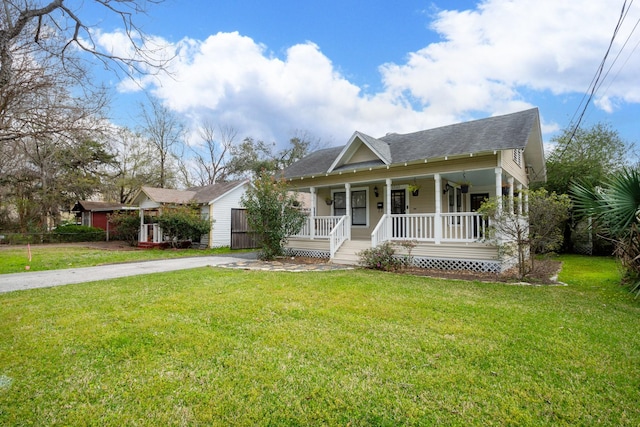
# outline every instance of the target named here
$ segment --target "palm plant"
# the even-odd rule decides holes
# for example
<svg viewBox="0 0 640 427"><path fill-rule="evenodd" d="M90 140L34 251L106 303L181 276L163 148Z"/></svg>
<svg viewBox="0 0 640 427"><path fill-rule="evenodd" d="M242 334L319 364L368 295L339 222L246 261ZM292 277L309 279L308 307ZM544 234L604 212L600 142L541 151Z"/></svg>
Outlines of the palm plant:
<svg viewBox="0 0 640 427"><path fill-rule="evenodd" d="M589 188L582 183L573 184L571 190L577 214L592 218L605 238L613 240L616 248L615 253L625 268L632 292L640 296L640 169L623 169L617 174L609 178L603 187Z"/></svg>

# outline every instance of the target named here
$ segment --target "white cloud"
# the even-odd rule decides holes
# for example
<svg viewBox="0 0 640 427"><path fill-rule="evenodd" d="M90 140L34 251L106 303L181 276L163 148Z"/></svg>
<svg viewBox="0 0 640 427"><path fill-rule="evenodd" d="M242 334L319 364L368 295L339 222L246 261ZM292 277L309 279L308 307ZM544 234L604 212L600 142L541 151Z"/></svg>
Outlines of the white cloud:
<svg viewBox="0 0 640 427"><path fill-rule="evenodd" d="M398 97L409 91L427 108L446 109L457 116L475 110L500 112L512 110L523 102L518 91L523 88L562 94L586 91L611 38L620 10L606 2L561 2L554 0L487 0L474 11L440 11L431 26L444 39L409 55L406 64L386 64L381 67L386 90ZM637 103L638 85L621 80L610 87L609 95ZM640 14L640 8L634 7L620 31L612 52L611 60L621 48ZM640 57L635 56L633 65L629 63L622 69L621 77L633 75L640 64ZM636 35L631 38L636 44L640 38Z"/></svg>
<svg viewBox="0 0 640 427"><path fill-rule="evenodd" d="M142 79L141 84L149 88L171 108L196 120L206 117L222 125L231 125L239 131L239 135L283 143L297 130L303 130L334 144L343 144L355 129L377 137L389 132L409 132L463 120L531 108L534 103L523 95L541 92L554 95L582 93L586 90L605 51L620 11L606 2L562 2L555 0L485 0L473 11L442 10L436 13L431 28L439 34L440 40L408 54L405 63L388 63L380 66L383 88L380 92L368 95L336 70L330 59L312 42L293 45L280 57L252 39L236 32L211 35L204 40L184 39L162 51L177 54L170 68L172 76L158 76ZM633 35L615 67L595 103L601 110L612 111L623 102L640 102L640 93L633 70L640 68L640 55L628 56L640 35ZM633 7L611 53L614 58L640 15L640 7ZM103 43L116 47L124 46L122 34L103 35ZM545 122L542 110L544 131L558 130L558 124ZM123 83L120 90L139 90L139 86ZM160 46L165 41L157 39L153 42Z"/></svg>
<svg viewBox="0 0 640 427"><path fill-rule="evenodd" d="M177 57L170 70L174 78L163 78L161 84L155 85L158 77L145 79L145 85L154 85L153 92L171 108L197 119L208 116L220 123L240 129L243 134L270 141L282 142L297 130L304 130L327 139L342 143L356 129L378 136L390 131L417 129L415 124L421 120L421 113L412 110L408 104L392 100L384 94L364 96L360 89L335 70L330 60L311 42L290 47L282 59L273 56L267 49L250 38L234 32L214 34L203 41L185 39L175 46ZM132 85L125 88L135 90L138 86Z"/></svg>

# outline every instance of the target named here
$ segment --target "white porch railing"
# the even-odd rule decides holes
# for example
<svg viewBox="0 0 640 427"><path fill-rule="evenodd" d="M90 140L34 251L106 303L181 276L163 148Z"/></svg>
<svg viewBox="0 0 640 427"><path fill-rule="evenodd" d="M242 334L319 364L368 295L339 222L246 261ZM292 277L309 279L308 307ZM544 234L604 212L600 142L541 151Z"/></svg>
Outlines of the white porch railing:
<svg viewBox="0 0 640 427"><path fill-rule="evenodd" d="M297 234L291 237L314 239L329 239L332 231L343 217L337 216L315 216L317 217L308 216L305 221L301 230Z"/></svg>
<svg viewBox="0 0 640 427"><path fill-rule="evenodd" d="M374 229L371 235L371 243L374 248L384 242L392 239L392 235L390 231L391 230L389 216L388 214L384 214Z"/></svg>
<svg viewBox="0 0 640 427"><path fill-rule="evenodd" d="M161 242L162 238L162 231L158 223L143 223L139 233L139 242L151 242L156 243Z"/></svg>
<svg viewBox="0 0 640 427"><path fill-rule="evenodd" d="M335 254L343 243L351 238L350 232L350 228L348 218L347 216L339 217L339 221L330 233L330 259L333 259Z"/></svg>
<svg viewBox="0 0 640 427"><path fill-rule="evenodd" d="M435 214L384 214L372 233L372 248L388 240L413 240L426 242L431 241L435 241Z"/></svg>
<svg viewBox="0 0 640 427"><path fill-rule="evenodd" d="M464 213L445 213L441 214L442 220L442 242L473 242L482 240L486 235L488 225L486 220L480 214L470 212Z"/></svg>
<svg viewBox="0 0 640 427"><path fill-rule="evenodd" d="M487 222L479 214L469 212L465 213L448 213L439 215L439 220L437 214L384 214L371 236L372 248L388 240L415 240L419 242L473 242L482 240L486 234ZM436 230L439 223L441 230Z"/></svg>

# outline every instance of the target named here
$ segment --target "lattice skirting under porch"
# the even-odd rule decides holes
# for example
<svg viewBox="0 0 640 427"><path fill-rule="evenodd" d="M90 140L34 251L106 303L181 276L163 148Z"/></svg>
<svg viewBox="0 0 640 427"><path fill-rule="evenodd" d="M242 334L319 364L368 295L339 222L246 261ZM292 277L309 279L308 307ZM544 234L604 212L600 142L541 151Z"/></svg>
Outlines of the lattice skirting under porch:
<svg viewBox="0 0 640 427"><path fill-rule="evenodd" d="M312 258L321 259L330 259L330 252L321 250L305 249L300 249L290 248L286 250L287 256L295 256Z"/></svg>
<svg viewBox="0 0 640 427"><path fill-rule="evenodd" d="M428 269L467 271L495 273L499 273L511 268L512 263L503 261L493 260L450 259L417 257L413 257L413 264L418 267Z"/></svg>
<svg viewBox="0 0 640 427"><path fill-rule="evenodd" d="M458 270L480 272L499 273L505 271L514 266L516 262L515 258L501 261L495 260L480 260L435 258L417 257L413 257L413 265L420 268L446 270ZM287 256L297 256L329 260L331 254L327 251L308 249L302 249L290 248L286 250Z"/></svg>

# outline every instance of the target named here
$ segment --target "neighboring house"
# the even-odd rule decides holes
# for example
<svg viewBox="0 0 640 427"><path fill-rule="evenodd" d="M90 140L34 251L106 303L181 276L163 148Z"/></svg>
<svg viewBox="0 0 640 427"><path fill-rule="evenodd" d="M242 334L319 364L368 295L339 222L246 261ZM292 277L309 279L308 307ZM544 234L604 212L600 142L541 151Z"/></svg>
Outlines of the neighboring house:
<svg viewBox="0 0 640 427"><path fill-rule="evenodd" d="M169 206L193 204L200 206L202 217L212 220L210 233L201 237L201 244L212 248L216 247L229 246L231 239L231 210L240 208L240 200L249 185L248 181L232 181L181 190L147 187L143 186L134 198L133 203L140 207L140 213L141 223L139 239L140 246L151 246L159 244L165 241L161 228L153 221L153 217L160 215L164 207Z"/></svg>
<svg viewBox="0 0 640 427"><path fill-rule="evenodd" d="M109 215L118 212L136 210L139 208L120 203L96 201L78 201L72 209L78 221L81 225L94 227L109 231Z"/></svg>
<svg viewBox="0 0 640 427"><path fill-rule="evenodd" d="M419 244L412 251L415 264L427 268L458 269L498 272L511 265L512 260L500 258L497 245L484 240L487 223L475 212L484 199L494 196L506 198L505 208L521 213L527 211L527 201L521 190L528 188L531 182L547 180L538 109L531 110L406 134L391 133L378 139L356 131L345 146L325 149L314 152L285 169L284 176L292 190L309 193L311 197L311 213L302 231L289 239L288 248L294 254L329 258L338 263L358 263L357 252L390 241L414 240Z"/></svg>

